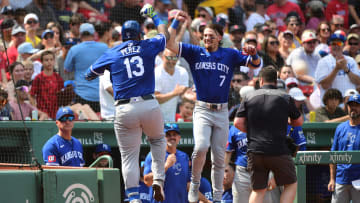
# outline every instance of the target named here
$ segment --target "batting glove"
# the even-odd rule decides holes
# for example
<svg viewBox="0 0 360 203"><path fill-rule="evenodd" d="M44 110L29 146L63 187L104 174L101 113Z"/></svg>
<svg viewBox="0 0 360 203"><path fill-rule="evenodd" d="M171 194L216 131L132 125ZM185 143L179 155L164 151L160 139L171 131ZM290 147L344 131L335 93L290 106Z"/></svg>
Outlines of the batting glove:
<svg viewBox="0 0 360 203"><path fill-rule="evenodd" d="M145 4L142 8L140 12L140 15L146 18L147 17L153 18L153 17L158 14L154 11L154 9L152 5L147 3L148 4Z"/></svg>

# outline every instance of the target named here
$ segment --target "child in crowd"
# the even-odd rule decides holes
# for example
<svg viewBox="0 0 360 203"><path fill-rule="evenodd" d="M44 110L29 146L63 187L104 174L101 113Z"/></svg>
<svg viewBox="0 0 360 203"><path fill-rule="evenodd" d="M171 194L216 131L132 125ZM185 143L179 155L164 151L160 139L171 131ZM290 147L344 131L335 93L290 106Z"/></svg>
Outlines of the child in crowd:
<svg viewBox="0 0 360 203"><path fill-rule="evenodd" d="M41 73L37 75L33 81L32 86L30 93L31 97L35 97L36 101L36 105L39 110L44 112L48 114L50 118L54 119L57 111L59 107L58 105L56 93L60 91L63 87L63 80L60 75L54 72L55 56L54 52L48 51L44 51L41 55L41 61L43 65L43 69Z"/></svg>

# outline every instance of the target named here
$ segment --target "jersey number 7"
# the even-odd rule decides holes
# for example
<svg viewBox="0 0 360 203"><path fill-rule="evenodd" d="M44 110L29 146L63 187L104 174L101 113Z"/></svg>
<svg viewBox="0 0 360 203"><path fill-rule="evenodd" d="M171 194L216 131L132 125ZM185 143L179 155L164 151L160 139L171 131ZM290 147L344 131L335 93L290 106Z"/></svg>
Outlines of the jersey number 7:
<svg viewBox="0 0 360 203"><path fill-rule="evenodd" d="M138 76L142 76L144 73L143 59L139 56L134 56L130 58L132 59L127 58L124 60L124 64L125 64L128 76L128 78L132 78L133 76L138 77ZM131 65L135 65L138 70L131 70Z"/></svg>

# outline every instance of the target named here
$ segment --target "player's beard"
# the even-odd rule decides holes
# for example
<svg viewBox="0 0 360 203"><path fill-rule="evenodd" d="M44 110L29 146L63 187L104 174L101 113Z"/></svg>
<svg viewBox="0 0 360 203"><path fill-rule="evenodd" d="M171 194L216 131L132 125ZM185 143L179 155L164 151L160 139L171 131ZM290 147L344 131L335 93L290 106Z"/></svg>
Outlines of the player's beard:
<svg viewBox="0 0 360 203"><path fill-rule="evenodd" d="M350 114L350 118L354 120L355 119L356 119L360 118L360 114L355 111L351 111Z"/></svg>

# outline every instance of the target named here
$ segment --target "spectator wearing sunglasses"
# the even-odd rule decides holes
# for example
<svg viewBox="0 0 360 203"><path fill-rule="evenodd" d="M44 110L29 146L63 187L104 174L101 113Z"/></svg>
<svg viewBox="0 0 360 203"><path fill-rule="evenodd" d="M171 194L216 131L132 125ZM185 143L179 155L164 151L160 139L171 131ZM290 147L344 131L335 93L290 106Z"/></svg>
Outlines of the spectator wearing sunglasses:
<svg viewBox="0 0 360 203"><path fill-rule="evenodd" d="M344 44L346 40L346 35L341 29L332 34L329 39L330 47L330 54L320 59L317 66L315 74L315 78L316 82L320 84L320 98L322 98L326 89L333 88L338 89L343 96L347 89L356 89L356 87L360 85L360 71L355 60L351 57L343 55L343 50Z"/></svg>
<svg viewBox="0 0 360 203"><path fill-rule="evenodd" d="M13 120L24 120L32 117L32 111L34 110L38 111L39 119L40 120L45 120L49 119L47 114L43 112L38 110L35 106L32 105L28 102L25 101L29 99L29 90L30 90L29 86L30 86L28 82L24 80L20 80L16 82L15 87L15 92L17 96L17 99L9 102L11 107L13 110Z"/></svg>
<svg viewBox="0 0 360 203"><path fill-rule="evenodd" d="M355 59L357 54L360 54L360 48L359 44L360 40L359 35L354 33L352 33L347 36L347 40L344 49L343 54L349 56L350 56Z"/></svg>
<svg viewBox="0 0 360 203"><path fill-rule="evenodd" d="M41 46L40 44L39 48L47 50L54 50L55 48L55 42L56 44L54 37L54 32L52 30L48 29L47 29L42 33L41 37L42 41L41 42Z"/></svg>
<svg viewBox="0 0 360 203"><path fill-rule="evenodd" d="M57 22L57 19L54 11L52 7L49 6L49 1L47 0L46 1L42 0L33 0L29 5L25 7L25 10L29 13L33 13L38 16L41 16L41 18L37 20L41 28L45 28L47 23L52 21L53 22Z"/></svg>
<svg viewBox="0 0 360 203"><path fill-rule="evenodd" d="M68 107L62 107L57 111L56 116L56 124L58 128L58 133L49 139L45 144L42 149L43 159L46 165L55 166L69 166L80 167L84 166L85 162L83 156L83 150L82 145L79 140L72 136L72 130L74 126L74 122L73 121L75 118L73 111Z"/></svg>
<svg viewBox="0 0 360 203"><path fill-rule="evenodd" d="M162 65L155 68L155 96L159 103L163 116L165 122L175 122L175 118L176 110L179 98L187 89L189 86L189 75L185 68L180 66L176 65L178 58L176 54L166 49L163 54L163 61Z"/></svg>
<svg viewBox="0 0 360 203"><path fill-rule="evenodd" d="M279 51L280 43L276 36L272 35L269 35L267 38L266 36L262 44L262 52L260 52L260 56L262 56L264 65L264 66L273 65L278 72L280 69L284 64L285 63Z"/></svg>
<svg viewBox="0 0 360 203"><path fill-rule="evenodd" d="M341 25L341 28L344 28L348 29L349 27L349 11L348 0L331 0L327 5L325 11L325 16L327 21L331 21L336 16L341 16L343 19L343 21ZM340 29L339 27L336 29Z"/></svg>
<svg viewBox="0 0 360 203"><path fill-rule="evenodd" d="M37 15L33 13L30 13L26 15L24 19L24 25L26 32L26 42L30 42L34 48L41 44L41 40L37 35L37 30L39 27L39 19Z"/></svg>

